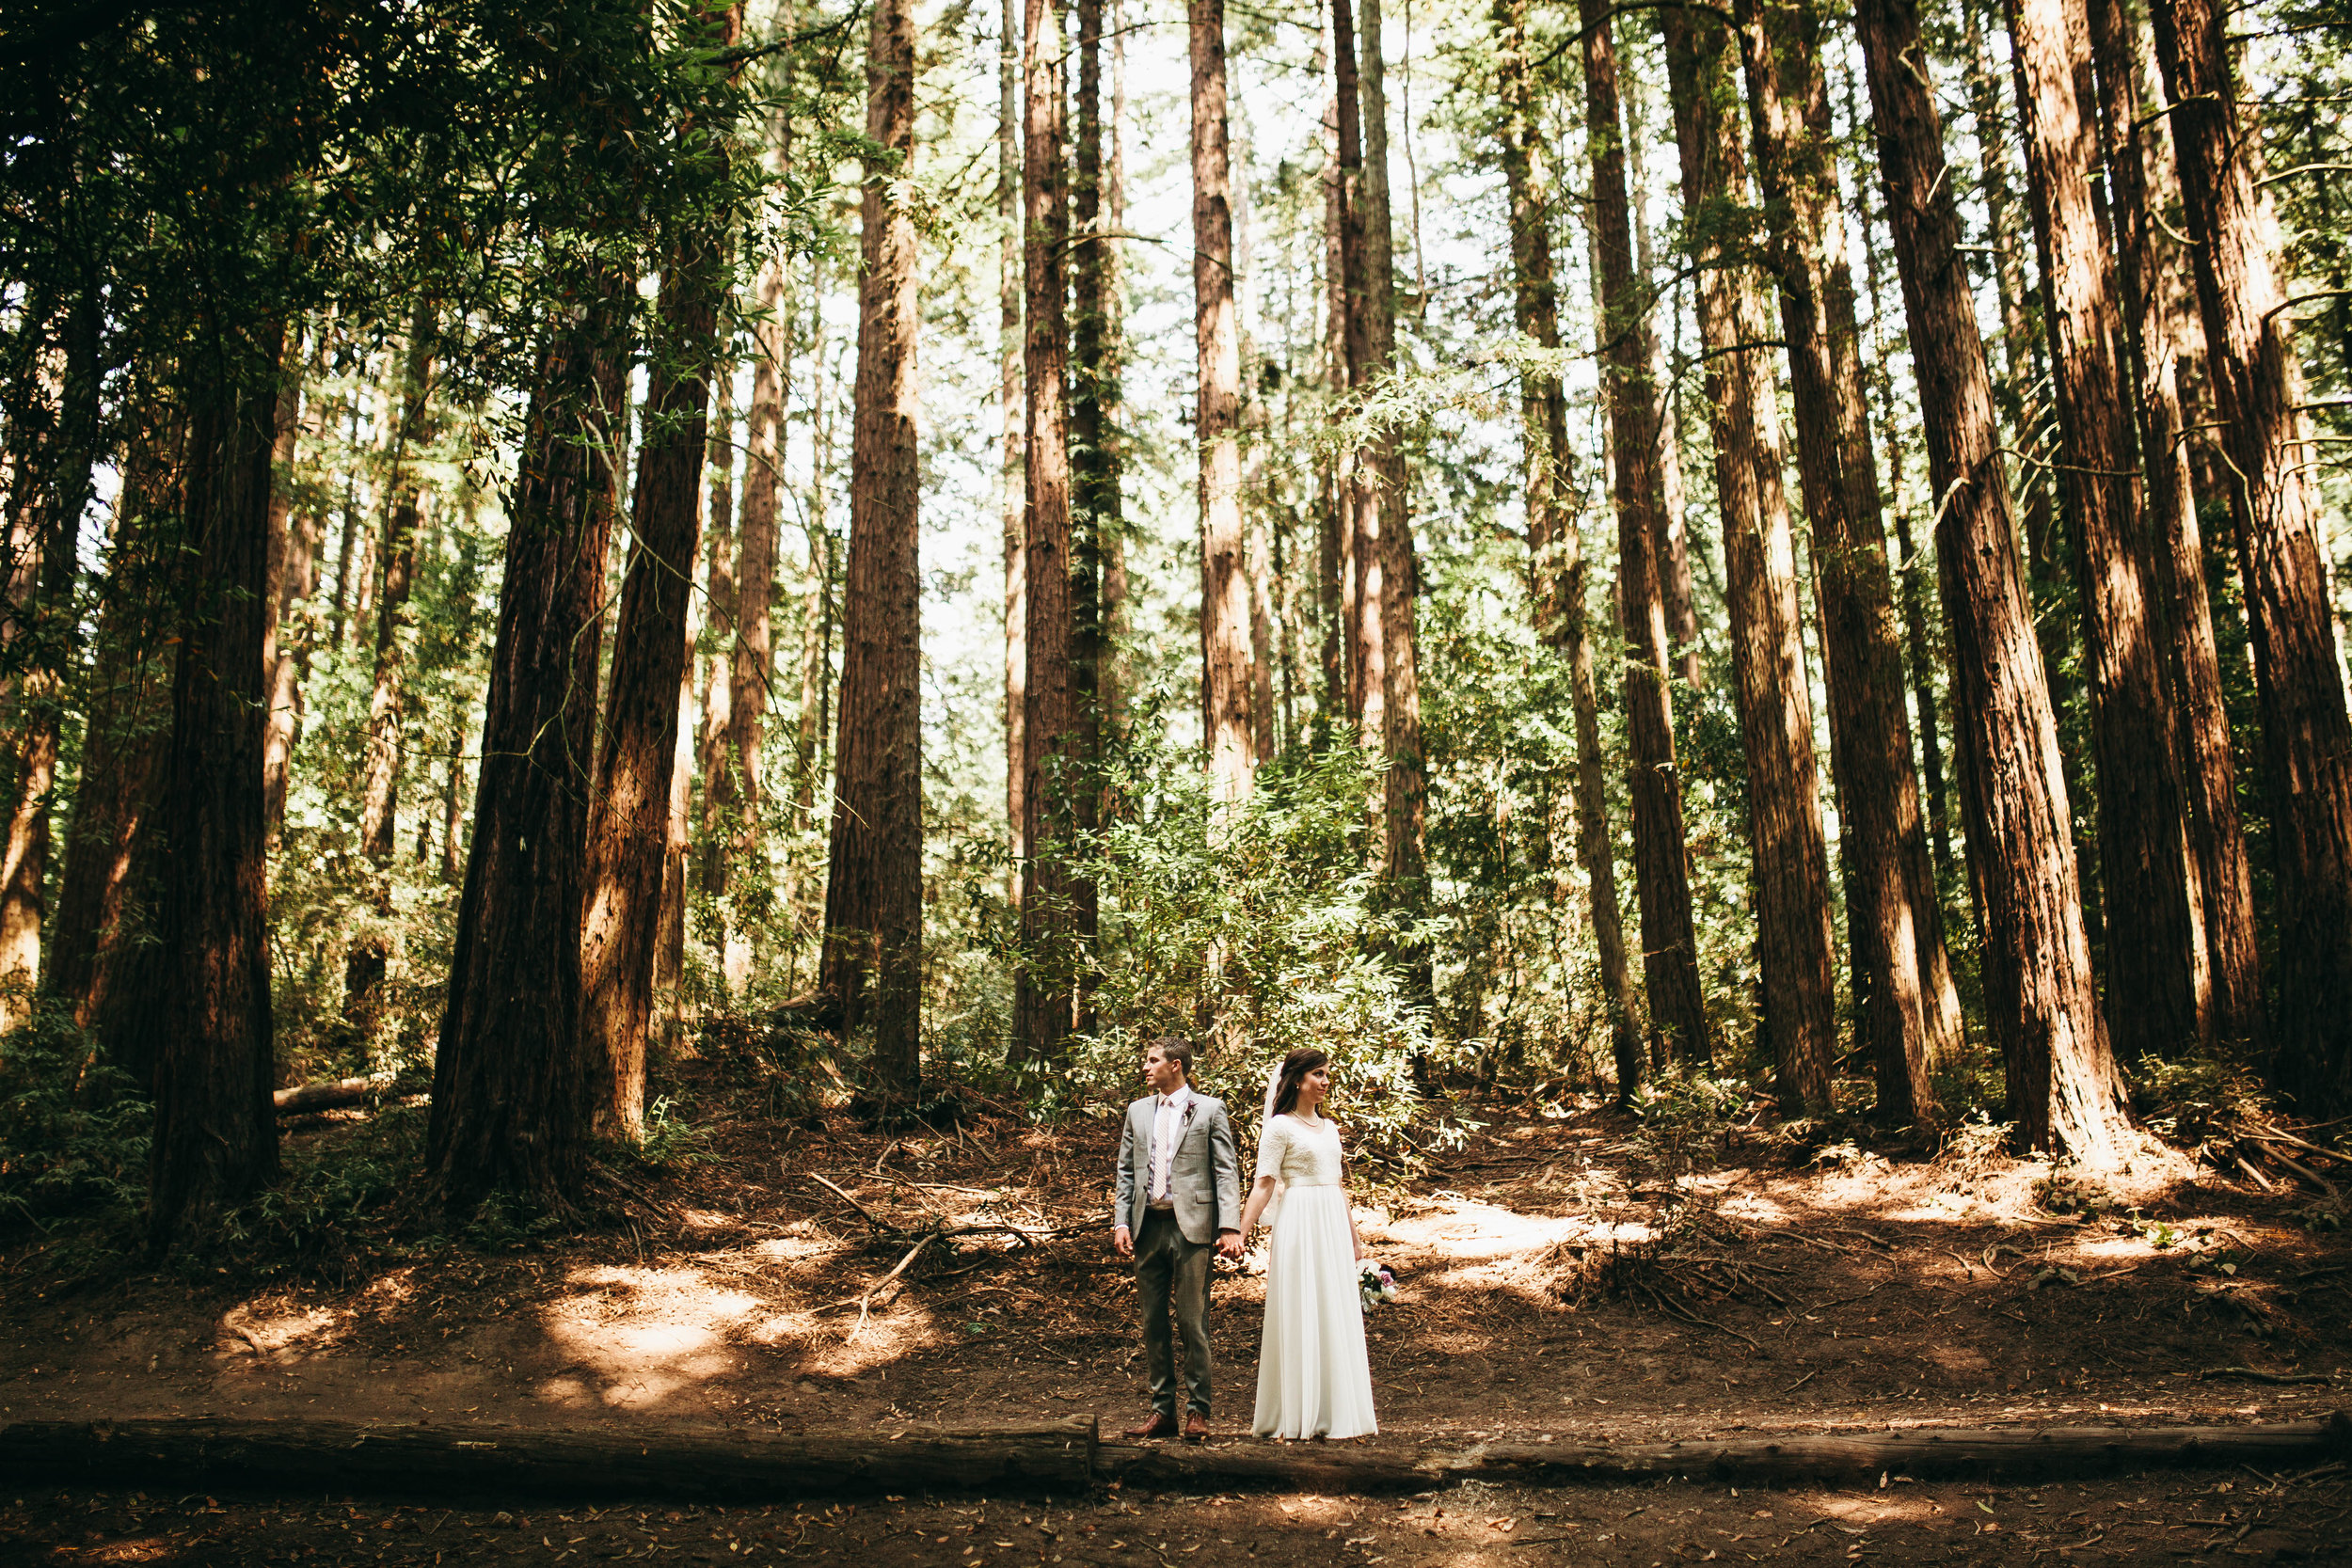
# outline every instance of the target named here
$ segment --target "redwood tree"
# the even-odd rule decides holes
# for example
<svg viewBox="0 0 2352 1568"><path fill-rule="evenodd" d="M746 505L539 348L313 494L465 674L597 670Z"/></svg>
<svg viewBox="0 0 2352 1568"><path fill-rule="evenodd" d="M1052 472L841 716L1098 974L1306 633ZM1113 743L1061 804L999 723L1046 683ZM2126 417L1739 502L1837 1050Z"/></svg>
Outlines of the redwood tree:
<svg viewBox="0 0 2352 1568"><path fill-rule="evenodd" d="M1813 745L1813 729L1770 348L1771 330L1755 271L1737 255L1747 198L1745 161L1733 116L1738 101L1724 33L1677 8L1661 12L1682 170L1684 225L1700 274L1697 314L1707 358L1705 395L1711 418L1740 721L1748 776L1749 821L1763 1028L1772 1052L1782 1105L1791 1116L1827 1112L1836 1044L1831 909Z"/></svg>
<svg viewBox="0 0 2352 1568"><path fill-rule="evenodd" d="M2067 499L2077 589L2083 613L2100 811L2098 841L2106 907L2106 1017L2110 1041L2130 1059L2174 1054L2200 1039L2194 935L2170 687L2166 673L2139 502L2135 443L2120 358L2122 325L2113 252L2093 202L2092 178L2101 168L2089 38L2083 0L2010 0L2011 31L2025 103L2026 160L2035 214L2048 263L2046 316L2065 464L2058 474Z"/></svg>
<svg viewBox="0 0 2352 1568"><path fill-rule="evenodd" d="M1196 426L1200 515L1202 591L1200 620L1204 730L1214 787L1220 800L1247 796L1258 762L1251 721L1250 594L1246 569L1238 431L1241 408L1239 336L1233 280L1233 231L1229 164L1224 0L1187 0L1192 95L1193 255L1197 374Z"/></svg>
<svg viewBox="0 0 2352 1568"><path fill-rule="evenodd" d="M1608 816L1605 760L1601 753L1594 650L1587 610L1587 569L1575 509L1565 390L1556 372L1530 367L1520 376L1523 490L1533 616L1537 636L1567 667L1577 753L1574 790L1578 816L1577 855L1583 867L1620 1096L1629 1096L1642 1078L1645 1061L1627 964ZM1502 158L1509 198L1516 322L1519 331L1548 355L1560 349L1559 310L1549 226L1554 196L1532 79L1527 0L1496 0L1497 81Z"/></svg>
<svg viewBox="0 0 2352 1568"><path fill-rule="evenodd" d="M869 1019L875 1032L875 1086L885 1107L908 1106L919 1094L922 819L919 711L919 480L915 364L918 303L914 214L892 190L912 169L914 146L915 27L908 0L879 0L866 55L867 136L873 146L863 195L858 362L853 398L850 547L843 605L843 663L826 914L826 987L842 1006L845 1030Z"/></svg>
<svg viewBox="0 0 2352 1568"><path fill-rule="evenodd" d="M132 1053L154 1061L156 1110L151 1154L150 1235L158 1249L200 1240L216 1215L275 1178L278 1165L262 762L263 746L262 668L271 473L284 326L275 323L222 334L199 354L183 502L183 538L196 554L179 618L179 655L172 686L172 723L155 823L166 850L158 859L160 965L153 990L141 1001L144 1045Z"/></svg>
<svg viewBox="0 0 2352 1568"><path fill-rule="evenodd" d="M1934 1117L1931 1066L1961 1044L1961 1022L1923 826L1904 699L1902 659L1881 508L1880 481L1869 434L1851 269L1847 261L1819 17L1804 0L1738 0L1740 43L1747 84L1758 184L1772 223L1764 254L1778 281L1803 500L1810 528L1851 943L1867 1037L1876 1062L1879 1109L1886 1117L1921 1125Z"/></svg>
<svg viewBox="0 0 2352 1568"><path fill-rule="evenodd" d="M1597 286L1606 325L1603 364L1611 414L1619 550L1619 599L1626 648L1624 689L1629 741L1629 778L1645 978L1651 1023L1669 1058L1708 1060L1710 1053L1692 913L1679 774L1672 729L1670 645L1656 545L1661 487L1656 469L1664 411L1653 374L1645 293L1635 273L1614 47L1607 0L1580 0L1587 132L1593 168L1592 230L1601 261Z"/></svg>
<svg viewBox="0 0 2352 1568"><path fill-rule="evenodd" d="M1856 12L1925 426L1932 487L1940 505L1937 542L1942 595L1950 632L1968 847L1986 905L1983 966L1988 1024L2005 1057L2010 1116L2021 1142L2101 1167L2117 1159L2123 1089L2108 1050L2090 965L2055 722L2016 552L2013 522L1993 413L1989 374L1959 247L1961 230L1913 0L1860 0Z"/></svg>
<svg viewBox="0 0 2352 1568"><path fill-rule="evenodd" d="M2212 388L2232 477L2231 499L2262 712L2265 769L2274 845L2278 933L2275 1076L2306 1115L2327 1118L2352 1109L2352 727L2335 648L2319 534L2320 503L2303 435L2301 378L2289 333L2288 306L2267 238L2229 51L2225 8L2210 0L2152 0L2151 12L2168 98Z"/></svg>

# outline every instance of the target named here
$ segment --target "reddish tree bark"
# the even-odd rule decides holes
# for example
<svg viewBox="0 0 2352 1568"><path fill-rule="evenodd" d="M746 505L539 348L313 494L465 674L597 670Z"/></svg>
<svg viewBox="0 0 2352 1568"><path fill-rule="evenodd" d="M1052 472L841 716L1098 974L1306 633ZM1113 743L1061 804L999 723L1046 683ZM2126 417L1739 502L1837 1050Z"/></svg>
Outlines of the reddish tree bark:
<svg viewBox="0 0 2352 1568"><path fill-rule="evenodd" d="M180 647L172 691L172 724L155 824L168 851L159 858L160 982L143 1003L145 1046L132 1053L154 1061L156 1110L151 1158L149 1236L158 1250L199 1242L219 1213L276 1178L278 1166L262 763L263 734L262 683L269 509L283 326L276 323L214 346L232 361L194 392L183 535L196 555L180 621Z"/></svg>
<svg viewBox="0 0 2352 1568"><path fill-rule="evenodd" d="M2024 93L2026 155L2036 217L2049 261L2047 311L2077 587L2084 621L2100 806L2099 847L2107 898L2106 1020L2112 1046L2132 1059L2178 1053L2200 1039L2193 917L2169 684L2166 678L2137 482L2136 449L2119 358L2123 330L2114 259L2092 198L2091 181L2101 169L2088 22L2081 0L2010 0L2011 30Z"/></svg>
<svg viewBox="0 0 2352 1568"><path fill-rule="evenodd" d="M1962 1045L1961 1022L1919 806L1876 462L1870 439L1851 273L1847 261L1819 17L1799 0L1739 0L1739 37L1747 83L1759 189L1773 223L1765 253L1779 285L1804 507L1810 524L1851 942L1864 1029L1876 1064L1881 1114L1920 1126L1933 1120L1932 1067Z"/></svg>
<svg viewBox="0 0 2352 1568"><path fill-rule="evenodd" d="M1988 1023L2004 1054L2011 1117L2023 1143L2103 1166L2116 1160L2122 1119L2122 1085L2106 1039L2090 967L2056 729L2017 558L1983 348L1960 253L1960 225L1912 0L1861 0L1856 11L1925 425L1932 486L1942 507L1937 540L1943 600L1951 635L1968 842L1986 904L1983 965Z"/></svg>
<svg viewBox="0 0 2352 1568"><path fill-rule="evenodd" d="M2275 860L2278 951L2275 1076L2306 1115L2326 1117L2352 1111L2352 1016L2342 1004L2352 991L2352 732L2327 598L2316 490L2302 430L2300 376L2252 165L2254 154L2230 65L2224 9L2208 0L2153 0L2150 9L2168 97L2212 387L2229 466L2238 559L2255 657Z"/></svg>
<svg viewBox="0 0 2352 1568"><path fill-rule="evenodd" d="M1668 633L1656 547L1660 489L1656 467L1663 410L1652 374L1645 293L1635 275L1615 54L1606 0L1579 0L1587 133L1593 166L1593 231L1601 264L1597 284L1607 334L1603 362L1611 411L1619 552L1619 598L1627 653L1625 679L1636 879L1650 1022L1669 1059L1707 1061L1711 1057L1692 916L1679 780L1672 726Z"/></svg>
<svg viewBox="0 0 2352 1568"><path fill-rule="evenodd" d="M922 818L919 712L919 485L916 372L918 302L914 214L889 187L913 169L916 60L913 11L905 0L879 0L868 47L866 135L881 151L868 165L862 211L860 323L852 434L850 550L843 603L844 656L826 916L828 989L842 1004L846 1029L870 1019L874 1031L875 1086L885 1107L910 1105L919 1094Z"/></svg>
<svg viewBox="0 0 2352 1568"><path fill-rule="evenodd" d="M2168 293L2171 261L2158 252L2151 212L2156 190L2150 166L2162 167L2170 189L2169 150L2161 121L2143 123L2147 36L2119 0L2090 0L2090 20L2100 83L2103 139L2113 189L2111 211L2146 482L2145 527L2165 611L2162 618L2175 698L2176 729L2204 958L2200 1012L2202 1044L2259 1047L2266 1036L2262 972L2249 859L2236 796L2236 768L2213 628L2179 376L2181 347Z"/></svg>
<svg viewBox="0 0 2352 1568"><path fill-rule="evenodd" d="M1525 509L1534 626L1540 641L1567 662L1577 752L1574 789L1579 819L1577 853L1584 871L1620 1096L1629 1096L1642 1078L1645 1062L1627 963L1608 816L1605 768L1599 736L1594 651L1586 608L1587 570L1575 510L1565 391L1557 374L1528 370L1519 376ZM1520 331L1545 352L1560 348L1558 297L1549 228L1554 197L1531 74L1527 0L1498 0L1496 7L1498 89L1502 162L1510 201L1516 321Z"/></svg>
<svg viewBox="0 0 2352 1568"><path fill-rule="evenodd" d="M1723 32L1675 8L1661 13L1683 179L1684 227L1700 276L1697 316L1708 356L1705 393L1712 425L1740 731L1747 763L1752 866L1764 1033L1772 1048L1781 1105L1791 1116L1827 1113L1836 1041L1831 904L1813 745L1813 730L1770 348L1771 330L1756 276L1734 252L1747 198L1745 161L1734 121L1739 99Z"/></svg>
<svg viewBox="0 0 2352 1568"><path fill-rule="evenodd" d="M1220 800L1248 796L1258 759L1251 722L1250 608L1242 513L1238 431L1241 409L1239 338L1232 273L1233 233L1229 156L1223 0L1188 0L1197 382L1196 421L1201 535L1202 594L1200 628L1203 661L1203 720L1213 787Z"/></svg>
<svg viewBox="0 0 2352 1568"><path fill-rule="evenodd" d="M473 823L436 1065L425 1168L443 1201L463 1211L495 1189L566 1205L578 1190L596 1098L581 1046L581 934L605 562L615 514L610 435L626 421L625 340L628 279L603 276L588 279L583 318L551 336L539 369L512 510L488 689Z"/></svg>

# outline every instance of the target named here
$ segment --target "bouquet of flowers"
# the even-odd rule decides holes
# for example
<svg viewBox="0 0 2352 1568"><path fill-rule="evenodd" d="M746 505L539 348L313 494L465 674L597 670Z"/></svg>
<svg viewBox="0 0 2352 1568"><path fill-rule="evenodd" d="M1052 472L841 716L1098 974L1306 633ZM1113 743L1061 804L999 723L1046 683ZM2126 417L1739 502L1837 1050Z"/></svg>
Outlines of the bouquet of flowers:
<svg viewBox="0 0 2352 1568"><path fill-rule="evenodd" d="M1383 1305L1393 1303L1398 1299L1398 1291L1393 1275L1390 1269L1370 1259L1365 1259L1359 1262L1359 1285L1364 1307L1368 1310Z"/></svg>

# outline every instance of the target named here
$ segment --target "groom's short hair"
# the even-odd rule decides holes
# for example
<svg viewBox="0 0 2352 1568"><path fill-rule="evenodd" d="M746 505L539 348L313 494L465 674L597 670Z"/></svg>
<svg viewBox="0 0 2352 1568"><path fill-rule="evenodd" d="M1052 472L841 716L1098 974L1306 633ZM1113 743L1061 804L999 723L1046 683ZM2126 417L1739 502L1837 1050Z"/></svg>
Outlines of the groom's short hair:
<svg viewBox="0 0 2352 1568"><path fill-rule="evenodd" d="M1168 1034L1151 1042L1151 1048L1158 1049L1166 1059L1180 1065L1188 1080L1192 1071L1196 1049L1192 1041L1183 1037Z"/></svg>

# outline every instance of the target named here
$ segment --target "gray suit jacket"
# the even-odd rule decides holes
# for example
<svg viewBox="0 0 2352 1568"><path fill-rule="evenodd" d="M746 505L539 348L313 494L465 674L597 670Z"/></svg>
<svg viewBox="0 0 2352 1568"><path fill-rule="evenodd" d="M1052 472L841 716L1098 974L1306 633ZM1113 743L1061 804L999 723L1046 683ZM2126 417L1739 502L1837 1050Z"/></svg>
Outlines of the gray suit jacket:
<svg viewBox="0 0 2352 1568"><path fill-rule="evenodd" d="M1221 1101L1195 1092L1190 1115L1178 1135L1169 1176L1169 1193L1180 1232L1195 1244L1213 1243L1220 1229L1238 1229L1241 1213L1237 1150L1233 1133ZM1130 1104L1123 1126L1119 1163L1115 1220L1139 1234L1150 1198L1150 1167L1157 1099L1148 1096Z"/></svg>

